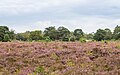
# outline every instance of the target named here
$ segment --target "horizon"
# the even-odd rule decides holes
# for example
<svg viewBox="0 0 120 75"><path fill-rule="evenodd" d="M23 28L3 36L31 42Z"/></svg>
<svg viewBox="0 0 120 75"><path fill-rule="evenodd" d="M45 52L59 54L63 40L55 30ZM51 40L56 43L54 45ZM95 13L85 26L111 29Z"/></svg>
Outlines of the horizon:
<svg viewBox="0 0 120 75"><path fill-rule="evenodd" d="M8 30L14 30L15 32L16 33L24 33L28 31L32 31L41 30L43 33L45 29L42 30L40 29L28 30L20 32L16 32L17 31L13 29L6 25L0 25L1 26L6 26L10 29ZM97 28L95 32L87 32L83 31L83 28L82 31L87 34L92 33L94 33L99 29L107 29L107 28L98 28L98 29ZM113 33L115 28L117 25L114 27L114 29L111 30L112 29L108 28L109 29L110 29L112 33ZM74 32L75 29L71 30L68 28L67 28L70 32ZM58 27L53 26L51 27L55 27L57 30ZM78 29L80 28L75 28ZM60 27L62 27L61 25ZM119 26L119 25L118 24L118 26ZM47 28L48 28L48 27L47 26Z"/></svg>
<svg viewBox="0 0 120 75"><path fill-rule="evenodd" d="M55 26L57 28L61 26L63 26L67 28L71 31L78 28L83 30L85 33L89 33L96 32L97 29L103 29L108 28L112 30L113 31L116 26L116 25L120 25L120 9L119 11L120 5L120 1L116 0L77 0L43 0L45 1L39 0L28 0L30 1L24 0L1 0L0 3L0 25L4 25L9 27L9 28L14 30L18 33L28 31L38 30L42 30L42 31L46 28L51 26Z"/></svg>

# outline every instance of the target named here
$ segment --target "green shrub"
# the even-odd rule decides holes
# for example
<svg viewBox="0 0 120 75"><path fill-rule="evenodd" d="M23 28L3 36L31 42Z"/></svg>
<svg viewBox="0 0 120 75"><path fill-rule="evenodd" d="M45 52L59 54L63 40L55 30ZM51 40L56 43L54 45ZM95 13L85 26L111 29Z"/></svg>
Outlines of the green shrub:
<svg viewBox="0 0 120 75"><path fill-rule="evenodd" d="M75 38L73 37L72 36L69 40L73 42L75 41Z"/></svg>
<svg viewBox="0 0 120 75"><path fill-rule="evenodd" d="M10 38L8 34L5 34L3 41L3 42L7 42L10 41Z"/></svg>
<svg viewBox="0 0 120 75"><path fill-rule="evenodd" d="M86 40L85 38L80 38L79 41L83 43L87 41Z"/></svg>
<svg viewBox="0 0 120 75"><path fill-rule="evenodd" d="M63 41L69 41L69 39L70 38L66 37L61 40Z"/></svg>
<svg viewBox="0 0 120 75"><path fill-rule="evenodd" d="M49 37L45 37L45 41L47 42L51 42L52 41Z"/></svg>

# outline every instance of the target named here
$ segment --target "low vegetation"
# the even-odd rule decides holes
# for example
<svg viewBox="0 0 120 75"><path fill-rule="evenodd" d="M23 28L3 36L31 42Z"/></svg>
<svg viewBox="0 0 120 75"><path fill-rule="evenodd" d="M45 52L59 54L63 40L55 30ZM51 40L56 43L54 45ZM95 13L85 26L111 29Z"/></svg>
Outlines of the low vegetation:
<svg viewBox="0 0 120 75"><path fill-rule="evenodd" d="M75 42L40 42L14 42L2 43L1 41L0 46L0 75L119 75L120 73L120 50L119 46L120 42L110 42L106 43L100 42L89 42L85 43Z"/></svg>
<svg viewBox="0 0 120 75"><path fill-rule="evenodd" d="M68 29L64 27L60 27L57 29L54 27L49 27L47 28L43 31L39 30L31 31L27 31L23 33L17 33L16 34L14 30L8 30L10 29L6 26L0 26L0 75L120 75L120 41L119 43L120 35L120 26L116 26L113 32L109 29L108 28L104 29L99 29L94 33L85 34L82 30L83 29L75 29L73 32Z"/></svg>

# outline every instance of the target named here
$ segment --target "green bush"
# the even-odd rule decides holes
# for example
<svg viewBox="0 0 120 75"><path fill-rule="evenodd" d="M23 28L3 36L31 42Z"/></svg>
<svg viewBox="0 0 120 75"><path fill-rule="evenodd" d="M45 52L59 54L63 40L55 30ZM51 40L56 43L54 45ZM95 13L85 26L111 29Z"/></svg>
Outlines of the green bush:
<svg viewBox="0 0 120 75"><path fill-rule="evenodd" d="M47 42L51 42L52 41L49 37L45 37L45 41Z"/></svg>
<svg viewBox="0 0 120 75"><path fill-rule="evenodd" d="M69 39L70 38L66 37L61 40L63 41L69 41Z"/></svg>
<svg viewBox="0 0 120 75"><path fill-rule="evenodd" d="M79 41L83 43L87 41L86 40L85 38L80 38Z"/></svg>
<svg viewBox="0 0 120 75"><path fill-rule="evenodd" d="M10 41L10 38L8 34L5 34L4 37L3 42L7 42Z"/></svg>
<svg viewBox="0 0 120 75"><path fill-rule="evenodd" d="M75 38L73 37L69 39L70 41L75 42Z"/></svg>

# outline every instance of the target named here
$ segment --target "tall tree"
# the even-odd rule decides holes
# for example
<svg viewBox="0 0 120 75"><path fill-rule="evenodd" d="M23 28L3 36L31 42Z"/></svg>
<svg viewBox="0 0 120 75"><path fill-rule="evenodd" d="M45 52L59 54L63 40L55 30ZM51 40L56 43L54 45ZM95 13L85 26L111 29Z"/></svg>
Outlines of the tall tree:
<svg viewBox="0 0 120 75"><path fill-rule="evenodd" d="M74 42L76 39L72 31L70 34L69 42L70 41Z"/></svg>
<svg viewBox="0 0 120 75"><path fill-rule="evenodd" d="M113 38L117 40L120 39L120 26L117 25L114 30L113 34Z"/></svg>
<svg viewBox="0 0 120 75"><path fill-rule="evenodd" d="M75 35L76 39L77 40L79 40L82 36L83 38L84 32L81 30L83 29L75 29L73 34Z"/></svg>
<svg viewBox="0 0 120 75"><path fill-rule="evenodd" d="M44 37L48 37L52 40L56 40L57 38L57 31L55 27L51 26L52 27L45 28L44 35Z"/></svg>
<svg viewBox="0 0 120 75"><path fill-rule="evenodd" d="M25 41L29 40L28 39L28 38L25 33L17 33L16 36L16 40Z"/></svg>
<svg viewBox="0 0 120 75"><path fill-rule="evenodd" d="M6 35L9 31L9 28L6 26L0 26L0 41L3 41L4 39L5 33Z"/></svg>
<svg viewBox="0 0 120 75"><path fill-rule="evenodd" d="M110 29L106 28L105 30L106 34L104 38L106 40L111 40L112 38L112 33Z"/></svg>
<svg viewBox="0 0 120 75"><path fill-rule="evenodd" d="M65 41L69 41L70 35L70 31L66 28L62 26L57 29L58 35L58 39L61 40Z"/></svg>
<svg viewBox="0 0 120 75"><path fill-rule="evenodd" d="M94 36L94 33L90 33L88 34L84 34L84 37L89 40L92 40Z"/></svg>
<svg viewBox="0 0 120 75"><path fill-rule="evenodd" d="M101 29L98 29L96 33L94 35L94 39L98 41L105 40L105 36L106 34L105 30Z"/></svg>
<svg viewBox="0 0 120 75"><path fill-rule="evenodd" d="M30 34L30 39L32 40L39 41L37 40L42 40L43 38L42 31L41 30L37 30L35 31L31 31Z"/></svg>
<svg viewBox="0 0 120 75"><path fill-rule="evenodd" d="M10 38L8 34L5 34L4 37L3 42L7 42L10 41Z"/></svg>

